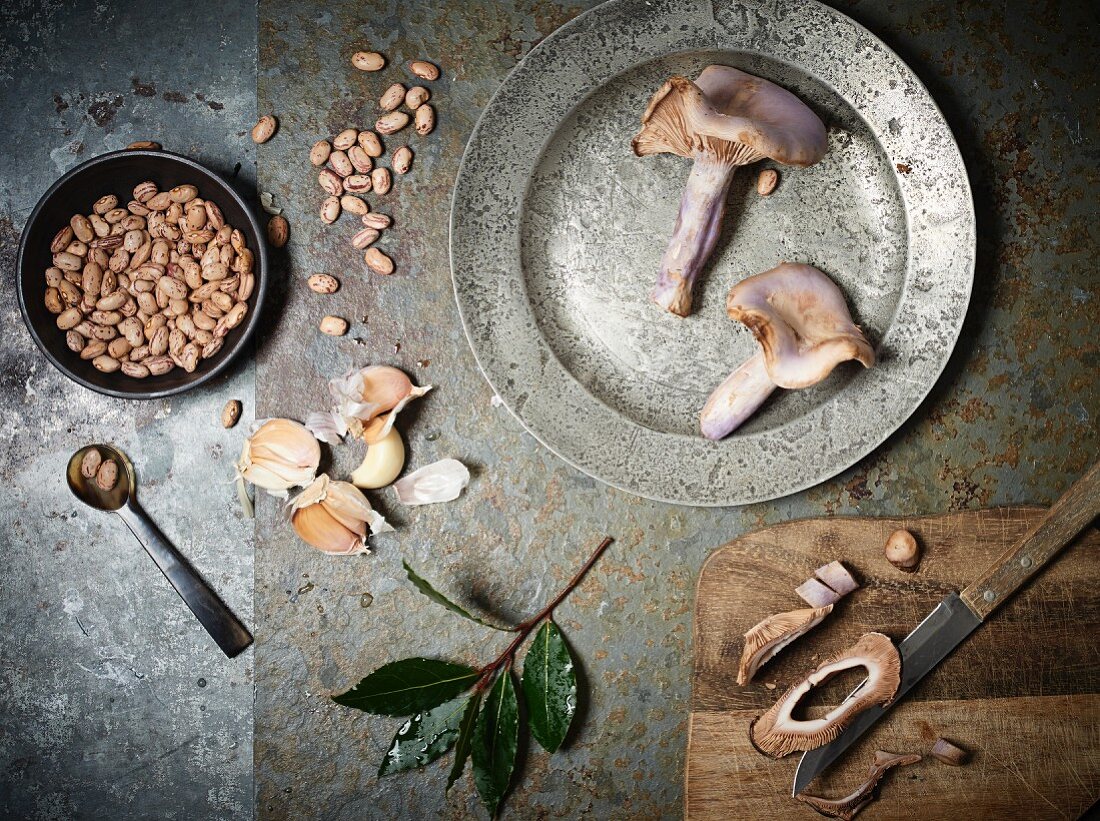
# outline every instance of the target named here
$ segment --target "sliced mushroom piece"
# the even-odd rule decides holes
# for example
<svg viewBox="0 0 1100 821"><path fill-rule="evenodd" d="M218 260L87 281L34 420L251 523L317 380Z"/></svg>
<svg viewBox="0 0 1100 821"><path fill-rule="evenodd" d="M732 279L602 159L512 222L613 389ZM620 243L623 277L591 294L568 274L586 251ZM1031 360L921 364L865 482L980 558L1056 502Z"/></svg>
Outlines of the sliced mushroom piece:
<svg viewBox="0 0 1100 821"><path fill-rule="evenodd" d="M931 756L944 763L953 766L961 766L966 763L969 756L968 751L941 737L937 739L930 751Z"/></svg>
<svg viewBox="0 0 1100 821"><path fill-rule="evenodd" d="M833 561L815 570L815 576L824 583L843 597L848 594L857 590L860 586L858 582L840 561Z"/></svg>
<svg viewBox="0 0 1100 821"><path fill-rule="evenodd" d="M784 262L771 270L749 277L733 287L727 296L727 315L747 326L761 346L762 362L759 354L744 363L711 394L701 413L700 428L704 437L715 440L723 438L739 426L763 403L776 387L800 389L814 385L825 379L842 361L855 360L870 368L875 362L874 350L852 318L840 289L827 275L812 266Z"/></svg>
<svg viewBox="0 0 1100 821"><path fill-rule="evenodd" d="M821 664L801 682L789 688L767 712L753 721L749 733L750 741L759 752L774 758L780 758L793 752L813 749L833 741L859 713L876 704L885 706L892 701L900 684L901 661L897 650L888 636L874 632L863 635L853 646L838 653ZM795 707L809 691L839 673L859 666L867 669L867 680L859 690L824 716L816 719L795 719L793 714Z"/></svg>
<svg viewBox="0 0 1100 821"><path fill-rule="evenodd" d="M827 133L820 119L792 93L768 81L727 66L712 65L703 70L694 83L684 77L674 76L655 93L642 117L643 128L632 140L632 149L638 157L671 152L694 162L686 185L672 237L661 262L657 283L650 295L663 308L682 317L690 313L693 284L713 250L720 233L729 185L737 168L765 158L796 166L808 166L820 160L827 148Z"/></svg>
<svg viewBox="0 0 1100 821"><path fill-rule="evenodd" d="M745 644L741 658L737 680L737 684L742 686L750 682L758 669L787 646L821 622L833 610L831 605L814 609L802 609L775 614L761 621L745 634Z"/></svg>
<svg viewBox="0 0 1100 821"><path fill-rule="evenodd" d="M915 754L907 755L897 754L876 750L873 764L869 770L867 779L849 795L838 799L828 799L814 795L799 794L794 797L823 815L845 821L850 821L868 804L874 799L875 789L888 770L894 767L913 764L921 761L921 756Z"/></svg>
<svg viewBox="0 0 1100 821"><path fill-rule="evenodd" d="M810 578L795 589L795 593L813 608L818 608L833 605L843 597L816 578Z"/></svg>

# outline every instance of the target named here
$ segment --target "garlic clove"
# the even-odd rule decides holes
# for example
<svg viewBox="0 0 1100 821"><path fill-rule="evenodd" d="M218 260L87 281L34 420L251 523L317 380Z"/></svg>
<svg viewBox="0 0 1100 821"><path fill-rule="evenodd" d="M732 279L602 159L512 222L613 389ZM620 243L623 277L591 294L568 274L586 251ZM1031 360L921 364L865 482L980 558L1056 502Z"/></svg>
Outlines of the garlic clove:
<svg viewBox="0 0 1100 821"><path fill-rule="evenodd" d="M444 459L419 469L397 481L393 486L399 502L408 505L419 505L450 501L458 497L469 482L470 477L469 470L455 459Z"/></svg>
<svg viewBox="0 0 1100 821"><path fill-rule="evenodd" d="M366 543L367 526L372 534L393 530L383 517L371 508L370 504L360 491L349 483L334 481L326 474L322 474L290 503L290 516L292 525L303 541L324 552L334 555L346 555L371 552Z"/></svg>
<svg viewBox="0 0 1100 821"><path fill-rule="evenodd" d="M391 427L389 433L370 444L363 462L351 475L351 482L359 488L374 489L385 487L392 483L400 473L405 463L405 448L399 432ZM380 421L380 417L370 424ZM365 430L364 438L367 438Z"/></svg>
<svg viewBox="0 0 1100 821"><path fill-rule="evenodd" d="M292 524L299 537L309 545L331 555L346 555L369 552L361 535L345 527L321 503L301 509L292 515Z"/></svg>
<svg viewBox="0 0 1100 821"><path fill-rule="evenodd" d="M362 437L368 426L372 434L367 439L369 445L389 433L396 416L407 403L431 390L431 386L416 387L402 370L388 366L369 366L329 381L329 390L336 403L332 412L337 420L331 425L318 414L310 416L310 426L320 438L328 441L347 432ZM370 428L370 423L381 416L383 421Z"/></svg>
<svg viewBox="0 0 1100 821"><path fill-rule="evenodd" d="M320 461L320 449L317 441L306 427L295 421L287 419L270 419L257 423L250 437L245 441L237 467L238 473L246 480L269 491L285 491L291 487L307 485L312 481Z"/></svg>

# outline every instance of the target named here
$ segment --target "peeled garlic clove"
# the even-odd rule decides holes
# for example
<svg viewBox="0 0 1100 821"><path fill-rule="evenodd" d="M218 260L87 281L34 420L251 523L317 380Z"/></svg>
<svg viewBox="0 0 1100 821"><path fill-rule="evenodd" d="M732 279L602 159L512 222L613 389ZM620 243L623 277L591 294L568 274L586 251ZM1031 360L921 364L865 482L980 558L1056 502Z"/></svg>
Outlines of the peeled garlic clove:
<svg viewBox="0 0 1100 821"><path fill-rule="evenodd" d="M250 437L245 441L237 467L238 473L249 482L279 495L291 487L308 485L313 479L320 461L320 449L317 441L306 427L295 421L286 419L271 419L259 423Z"/></svg>
<svg viewBox="0 0 1100 821"><path fill-rule="evenodd" d="M327 474L322 474L291 503L291 524L304 541L323 552L334 555L346 555L370 552L366 542L368 526L372 534L392 529L381 515L374 511L362 493L350 483L333 481Z"/></svg>
<svg viewBox="0 0 1100 821"><path fill-rule="evenodd" d="M405 460L405 449L399 432L392 427L389 433L376 442L369 445L366 455L362 463L351 475L352 483L359 488L376 489L388 486L397 478L403 468Z"/></svg>
<svg viewBox="0 0 1100 821"><path fill-rule="evenodd" d="M463 489L468 485L470 477L468 469L455 459L445 459L419 469L397 481L393 486L399 501L407 505L419 505L450 501L458 497Z"/></svg>

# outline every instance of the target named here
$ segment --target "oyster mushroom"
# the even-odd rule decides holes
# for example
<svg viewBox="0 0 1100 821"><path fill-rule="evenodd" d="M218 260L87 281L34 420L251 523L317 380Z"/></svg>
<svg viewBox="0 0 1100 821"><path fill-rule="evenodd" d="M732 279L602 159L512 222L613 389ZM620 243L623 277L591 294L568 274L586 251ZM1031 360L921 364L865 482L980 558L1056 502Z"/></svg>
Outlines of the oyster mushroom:
<svg viewBox="0 0 1100 821"><path fill-rule="evenodd" d="M771 270L749 277L733 287L727 298L727 315L747 326L763 349L737 368L709 397L701 413L700 428L704 437L715 440L722 439L750 417L776 388L799 389L812 386L826 378L839 363L854 359L869 368L875 363L875 353L861 331L853 322L841 291L826 274L809 265L784 262Z"/></svg>
<svg viewBox="0 0 1100 821"><path fill-rule="evenodd" d="M814 749L834 740L860 712L876 704L885 706L892 701L900 684L901 659L891 640L883 634L872 632L863 635L855 644L826 660L801 682L790 687L768 711L753 721L749 733L751 743L762 754L775 758L780 758L793 752ZM867 680L857 692L820 719L795 719L793 713L800 700L812 689L839 673L857 667L867 668Z"/></svg>
<svg viewBox="0 0 1100 821"><path fill-rule="evenodd" d="M794 797L823 815L847 821L851 821L862 809L874 799L874 791L887 771L897 766L909 765L921 761L922 756L915 754L905 755L876 750L873 764L869 770L867 779L849 795L838 799L828 799L814 795L799 794Z"/></svg>
<svg viewBox="0 0 1100 821"><path fill-rule="evenodd" d="M775 614L761 621L745 634L745 643L741 658L737 680L737 684L742 686L750 682L758 669L787 646L821 622L833 610L831 605L814 609L802 609Z"/></svg>
<svg viewBox="0 0 1100 821"><path fill-rule="evenodd" d="M643 128L632 140L632 149L638 157L670 152L694 161L684 192L672 237L662 260L657 283L650 295L663 308L681 317L690 313L693 283L714 249L721 227L729 185L737 168L766 158L789 165L808 166L820 160L827 148L827 133L820 119L792 93L768 81L727 66L711 65L703 70L694 83L683 77L672 77L655 93L642 117Z"/></svg>

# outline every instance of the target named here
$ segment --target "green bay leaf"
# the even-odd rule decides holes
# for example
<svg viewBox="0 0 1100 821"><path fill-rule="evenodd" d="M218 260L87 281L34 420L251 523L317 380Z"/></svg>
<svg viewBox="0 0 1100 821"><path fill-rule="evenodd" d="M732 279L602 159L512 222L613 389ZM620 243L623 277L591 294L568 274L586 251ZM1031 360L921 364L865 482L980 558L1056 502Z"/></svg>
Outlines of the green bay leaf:
<svg viewBox="0 0 1100 821"><path fill-rule="evenodd" d="M513 632L507 628L503 628L480 619L449 599L437 590L426 580L417 574L406 561L401 562L409 579L418 591L445 608L467 619L484 626L504 632Z"/></svg>
<svg viewBox="0 0 1100 821"><path fill-rule="evenodd" d="M495 681L476 722L471 752L475 784L482 801L491 818L495 816L499 805L510 784L516 753L518 733L518 704L510 670L506 669Z"/></svg>
<svg viewBox="0 0 1100 821"><path fill-rule="evenodd" d="M467 759L470 755L480 700L480 694L476 693L468 699L460 724L458 736L455 746L454 760L449 774L445 792L450 789L462 774Z"/></svg>
<svg viewBox="0 0 1100 821"><path fill-rule="evenodd" d="M528 649L523 666L522 685L527 706L529 726L536 741L548 752L554 753L564 740L576 711L577 685L573 659L560 631L554 622L548 619L537 632Z"/></svg>
<svg viewBox="0 0 1100 821"><path fill-rule="evenodd" d="M385 665L364 678L351 690L332 697L336 703L375 714L402 717L429 710L455 697L472 686L479 677L479 672L464 665L424 658L409 658Z"/></svg>
<svg viewBox="0 0 1100 821"><path fill-rule="evenodd" d="M406 721L396 733L378 771L379 776L421 767L439 758L453 746L460 733L460 725L470 703L479 697L474 696L469 698L459 697L429 710L417 714Z"/></svg>

